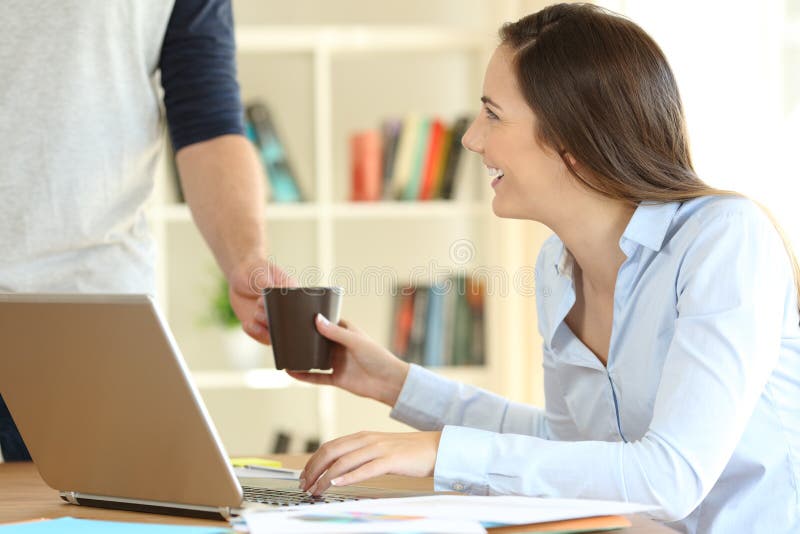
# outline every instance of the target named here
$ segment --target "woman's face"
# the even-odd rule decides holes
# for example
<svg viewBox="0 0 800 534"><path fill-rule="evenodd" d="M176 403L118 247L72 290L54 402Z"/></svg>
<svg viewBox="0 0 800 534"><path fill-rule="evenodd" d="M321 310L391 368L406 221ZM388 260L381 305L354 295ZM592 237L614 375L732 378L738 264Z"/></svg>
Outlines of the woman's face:
<svg viewBox="0 0 800 534"><path fill-rule="evenodd" d="M520 92L512 63L513 51L502 44L495 51L487 67L483 88L483 108L462 138L462 143L467 149L480 154L487 169L495 195L492 204L494 213L500 217L536 220L548 224L550 216L564 201L565 185L571 182L569 174L561 158L554 150L544 146L536 139L537 124L536 117Z"/></svg>

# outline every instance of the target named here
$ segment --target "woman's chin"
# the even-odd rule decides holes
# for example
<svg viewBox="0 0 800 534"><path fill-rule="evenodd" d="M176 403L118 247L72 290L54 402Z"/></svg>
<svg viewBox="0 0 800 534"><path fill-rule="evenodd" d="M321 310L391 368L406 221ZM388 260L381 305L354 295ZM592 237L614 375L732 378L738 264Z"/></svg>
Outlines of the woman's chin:
<svg viewBox="0 0 800 534"><path fill-rule="evenodd" d="M496 196L492 200L492 209L494 213L497 217L504 218L516 218L510 211L508 207Z"/></svg>
<svg viewBox="0 0 800 534"><path fill-rule="evenodd" d="M498 217L503 218L523 220L532 220L530 214L525 212L525 210L518 206L510 206L506 204L496 196L492 199L492 209L494 214Z"/></svg>

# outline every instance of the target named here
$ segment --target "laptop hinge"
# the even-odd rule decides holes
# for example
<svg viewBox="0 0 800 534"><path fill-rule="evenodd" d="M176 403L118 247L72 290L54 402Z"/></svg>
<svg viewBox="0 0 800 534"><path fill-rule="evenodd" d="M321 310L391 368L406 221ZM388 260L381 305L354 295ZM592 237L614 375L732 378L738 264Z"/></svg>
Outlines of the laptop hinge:
<svg viewBox="0 0 800 534"><path fill-rule="evenodd" d="M69 492L60 492L60 497L64 500L71 504L78 505L79 503L78 501L76 492L72 491L67 491Z"/></svg>

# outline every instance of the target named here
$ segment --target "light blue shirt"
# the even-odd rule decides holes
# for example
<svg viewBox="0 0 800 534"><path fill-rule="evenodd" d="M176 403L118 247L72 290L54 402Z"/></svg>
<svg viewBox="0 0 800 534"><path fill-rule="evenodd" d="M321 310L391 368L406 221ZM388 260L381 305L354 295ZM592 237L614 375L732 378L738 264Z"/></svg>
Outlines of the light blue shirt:
<svg viewBox="0 0 800 534"><path fill-rule="evenodd" d="M681 531L693 533L800 533L800 319L791 269L785 249L772 223L754 202L737 197L706 197L682 203L639 205L618 244L627 257L619 271L615 288L613 324L607 368L572 332L563 320L575 301L571 255L555 235L542 248L536 265L536 298L543 349L545 409L508 401L492 393L445 379L413 365L391 416L421 429L443 429L434 473L436 489L477 493L607 499L653 504L662 508L654 517Z"/></svg>

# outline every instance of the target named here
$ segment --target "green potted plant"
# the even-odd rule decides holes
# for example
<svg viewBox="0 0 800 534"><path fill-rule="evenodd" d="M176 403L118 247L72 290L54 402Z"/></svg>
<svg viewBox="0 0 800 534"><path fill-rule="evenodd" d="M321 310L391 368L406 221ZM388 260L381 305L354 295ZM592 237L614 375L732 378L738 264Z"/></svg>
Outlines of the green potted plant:
<svg viewBox="0 0 800 534"><path fill-rule="evenodd" d="M237 369L244 370L262 367L265 361L264 355L267 349L243 331L239 320L230 304L229 287L226 279L219 274L215 289L212 295L210 312L212 324L221 332L224 352L231 366Z"/></svg>
<svg viewBox="0 0 800 534"><path fill-rule="evenodd" d="M226 279L222 276L219 276L211 303L211 314L213 322L224 329L239 329L241 324L230 304L229 291L229 286Z"/></svg>

